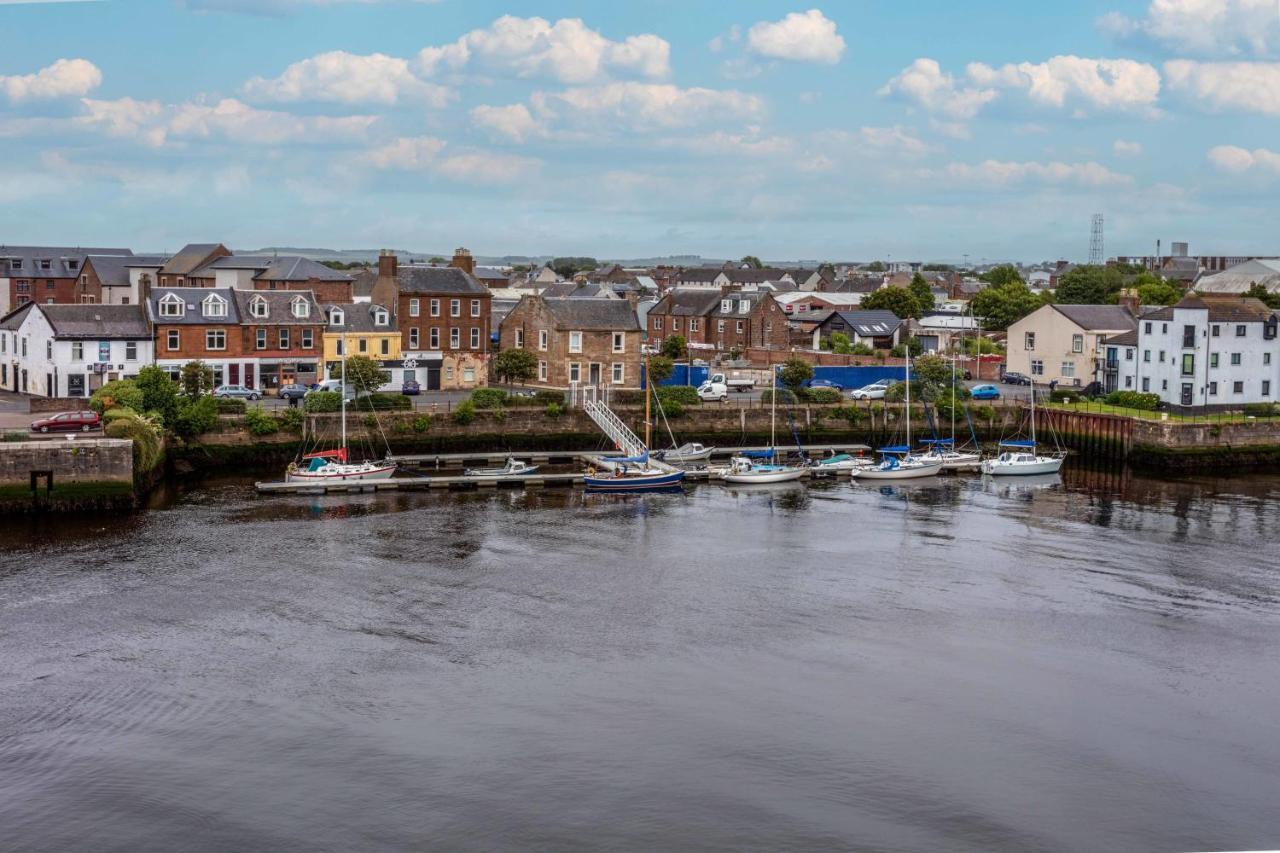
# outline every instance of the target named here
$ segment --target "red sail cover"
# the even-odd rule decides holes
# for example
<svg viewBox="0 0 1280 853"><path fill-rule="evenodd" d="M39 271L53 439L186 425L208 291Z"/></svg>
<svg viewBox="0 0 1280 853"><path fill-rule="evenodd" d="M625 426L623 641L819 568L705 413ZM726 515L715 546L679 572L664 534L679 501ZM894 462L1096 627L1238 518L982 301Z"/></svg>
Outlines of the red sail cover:
<svg viewBox="0 0 1280 853"><path fill-rule="evenodd" d="M343 463L347 462L347 453L345 448L339 448L337 449L329 450L306 454L302 457L303 459L324 458L334 458Z"/></svg>

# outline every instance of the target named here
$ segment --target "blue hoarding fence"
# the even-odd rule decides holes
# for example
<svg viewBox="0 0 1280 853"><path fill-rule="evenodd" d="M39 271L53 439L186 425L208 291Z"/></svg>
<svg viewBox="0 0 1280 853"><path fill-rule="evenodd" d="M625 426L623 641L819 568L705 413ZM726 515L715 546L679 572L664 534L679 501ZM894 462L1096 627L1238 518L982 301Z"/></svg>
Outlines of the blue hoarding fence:
<svg viewBox="0 0 1280 853"><path fill-rule="evenodd" d="M686 363L676 363L673 367L672 376L658 384L665 386L672 386L689 385L696 387L705 382L710 372L709 367L693 365ZM642 364L642 387L648 387L647 375Z"/></svg>

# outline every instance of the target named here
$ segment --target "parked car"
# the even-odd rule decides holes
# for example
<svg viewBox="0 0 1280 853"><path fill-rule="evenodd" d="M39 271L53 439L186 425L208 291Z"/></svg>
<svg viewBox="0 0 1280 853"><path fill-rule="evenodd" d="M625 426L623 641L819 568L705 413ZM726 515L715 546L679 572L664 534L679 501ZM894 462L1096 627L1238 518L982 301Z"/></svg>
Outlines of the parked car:
<svg viewBox="0 0 1280 853"><path fill-rule="evenodd" d="M972 399L977 400L996 400L1000 399L1001 395L998 387L991 384L976 385L970 389Z"/></svg>
<svg viewBox="0 0 1280 853"><path fill-rule="evenodd" d="M257 390L245 387L241 385L221 385L214 389L213 396L219 398L235 398L251 400L252 401L260 399L260 394Z"/></svg>
<svg viewBox="0 0 1280 853"><path fill-rule="evenodd" d="M1104 396L1106 392L1102 383L1097 381L1092 381L1079 390L1079 396L1086 398L1094 398Z"/></svg>
<svg viewBox="0 0 1280 853"><path fill-rule="evenodd" d="M402 383L401 392L404 395L415 396L420 394L420 384L414 380L406 380Z"/></svg>
<svg viewBox="0 0 1280 853"><path fill-rule="evenodd" d="M825 388L837 391L843 391L843 386L836 382L821 378L814 378L805 383L806 387L812 389L818 389Z"/></svg>
<svg viewBox="0 0 1280 853"><path fill-rule="evenodd" d="M1016 372L1005 372L1002 376L1002 381L1009 384L1030 386L1032 382L1031 378L1023 374Z"/></svg>
<svg viewBox="0 0 1280 853"><path fill-rule="evenodd" d="M30 427L32 432L46 433L64 431L81 431L85 432L101 428L101 419L98 413L88 410L84 411L63 412L34 421Z"/></svg>
<svg viewBox="0 0 1280 853"><path fill-rule="evenodd" d="M879 380L854 390L850 394L851 398L857 400L883 399L888 389L892 383L887 380Z"/></svg>
<svg viewBox="0 0 1280 853"><path fill-rule="evenodd" d="M288 384L281 387L278 392L278 397L285 400L302 399L307 392L308 388L300 384Z"/></svg>

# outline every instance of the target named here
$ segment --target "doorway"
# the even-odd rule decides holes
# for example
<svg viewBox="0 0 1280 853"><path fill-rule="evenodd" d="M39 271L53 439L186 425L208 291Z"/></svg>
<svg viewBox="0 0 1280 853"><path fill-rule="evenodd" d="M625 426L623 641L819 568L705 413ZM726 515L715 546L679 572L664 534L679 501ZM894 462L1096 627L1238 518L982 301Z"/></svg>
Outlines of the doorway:
<svg viewBox="0 0 1280 853"><path fill-rule="evenodd" d="M589 385L594 386L599 386L601 383L601 364L597 363L590 363L589 368Z"/></svg>

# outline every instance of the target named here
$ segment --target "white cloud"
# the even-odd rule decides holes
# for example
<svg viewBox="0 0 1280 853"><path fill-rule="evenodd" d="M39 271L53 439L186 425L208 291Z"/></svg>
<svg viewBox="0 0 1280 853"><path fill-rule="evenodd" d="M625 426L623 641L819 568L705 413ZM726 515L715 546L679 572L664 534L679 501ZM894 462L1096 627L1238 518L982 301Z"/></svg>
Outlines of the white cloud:
<svg viewBox="0 0 1280 853"><path fill-rule="evenodd" d="M912 156L920 156L928 151L928 145L910 132L899 126L887 127L878 127L864 126L858 130L857 137L861 144L872 148Z"/></svg>
<svg viewBox="0 0 1280 853"><path fill-rule="evenodd" d="M1139 142L1118 139L1113 142L1113 150L1115 154L1122 156L1137 156L1143 154L1143 147Z"/></svg>
<svg viewBox="0 0 1280 853"><path fill-rule="evenodd" d="M1220 145L1210 149L1207 156L1211 163L1220 170L1235 173L1244 173L1255 169L1280 174L1280 153L1261 148L1250 150L1240 147L1228 145Z"/></svg>
<svg viewBox="0 0 1280 853"><path fill-rule="evenodd" d="M1151 0L1143 18L1133 18L1113 11L1099 19L1098 24L1103 31L1119 39L1141 35L1182 53L1233 55L1248 53L1258 56L1274 55L1280 42L1280 10L1274 0Z"/></svg>
<svg viewBox="0 0 1280 853"><path fill-rule="evenodd" d="M937 60L924 57L916 59L913 63L887 82L877 93L882 96L894 96L916 104L931 112L938 112L956 119L968 119L973 117L988 103L998 96L994 89L969 87L959 84L953 74L943 73Z"/></svg>
<svg viewBox="0 0 1280 853"><path fill-rule="evenodd" d="M1007 186L1031 183L1054 185L1071 185L1087 187L1129 186L1133 181L1131 177L1117 173L1095 162L1078 163L1050 162L1021 162L988 160L978 164L950 163L940 174L929 170L922 174L927 177L943 177L966 185Z"/></svg>
<svg viewBox="0 0 1280 853"><path fill-rule="evenodd" d="M423 136L424 137L399 138L388 144L374 149L367 154L367 160L376 167L382 169L422 170L432 165L447 143L443 140L435 137Z"/></svg>
<svg viewBox="0 0 1280 853"><path fill-rule="evenodd" d="M631 36L620 42L613 41L586 26L581 19L559 19L554 24L541 17L524 18L508 15L495 20L489 27L469 31L451 44L423 48L414 63L419 72L429 76L445 70L458 70L470 65L513 74L519 77L548 77L564 83L578 84L594 81L608 71L624 71L651 78L662 78L669 74L670 46L663 38L649 34Z"/></svg>
<svg viewBox="0 0 1280 853"><path fill-rule="evenodd" d="M670 137L663 140L662 144L667 147L675 147L698 152L722 155L770 156L789 152L792 147L792 140L786 137L776 136L762 136L758 126L747 127L747 133L731 133L723 131L717 131L707 134L694 134L687 137Z"/></svg>
<svg viewBox="0 0 1280 853"><path fill-rule="evenodd" d="M1174 60L1164 64L1165 75L1171 89L1196 101L1211 110L1235 110L1280 116L1280 63L1250 62L1205 63L1188 60Z"/></svg>
<svg viewBox="0 0 1280 853"><path fill-rule="evenodd" d="M772 58L795 61L834 64L839 61L845 49L845 41L837 32L836 24L816 8L803 13L794 12L775 22L761 21L751 26L747 34L747 47L751 52Z"/></svg>
<svg viewBox="0 0 1280 853"><path fill-rule="evenodd" d="M474 124L492 131L515 142L522 142L529 137L546 132L542 122L535 118L523 103L504 106L478 105L470 111L470 115Z"/></svg>
<svg viewBox="0 0 1280 853"><path fill-rule="evenodd" d="M69 97L82 97L100 85L103 79L101 71L90 61L78 59L60 59L32 74L8 76L0 76L0 88L12 102Z"/></svg>
<svg viewBox="0 0 1280 853"><path fill-rule="evenodd" d="M333 101L351 104L376 104L393 105L402 100L419 100L437 108L445 106L454 94L446 87L420 80L410 71L408 60L377 53L369 55L357 55L338 50L324 53L291 64L276 78L253 77L244 85L247 96L281 102L316 101Z"/></svg>
<svg viewBox="0 0 1280 853"><path fill-rule="evenodd" d="M377 169L424 172L467 183L508 183L521 179L535 170L541 163L531 158L474 150L447 156L443 155L447 142L436 137L424 136L398 139L367 152L362 159Z"/></svg>
<svg viewBox="0 0 1280 853"><path fill-rule="evenodd" d="M980 63L972 63L966 68L967 77L978 85L1022 91L1033 103L1060 108L1074 102L1101 109L1127 109L1153 106L1157 99L1160 87L1160 73L1151 65L1127 59L1097 59L1061 54L1039 63L1006 64L997 68Z"/></svg>
<svg viewBox="0 0 1280 853"><path fill-rule="evenodd" d="M683 88L674 85L631 82L616 82L599 86L568 89L558 93L536 92L531 101L537 114L543 117L556 117L585 124L595 124L604 119L638 130L681 127L724 120L747 121L764 113L764 105L760 97L734 90L715 90L697 87Z"/></svg>

